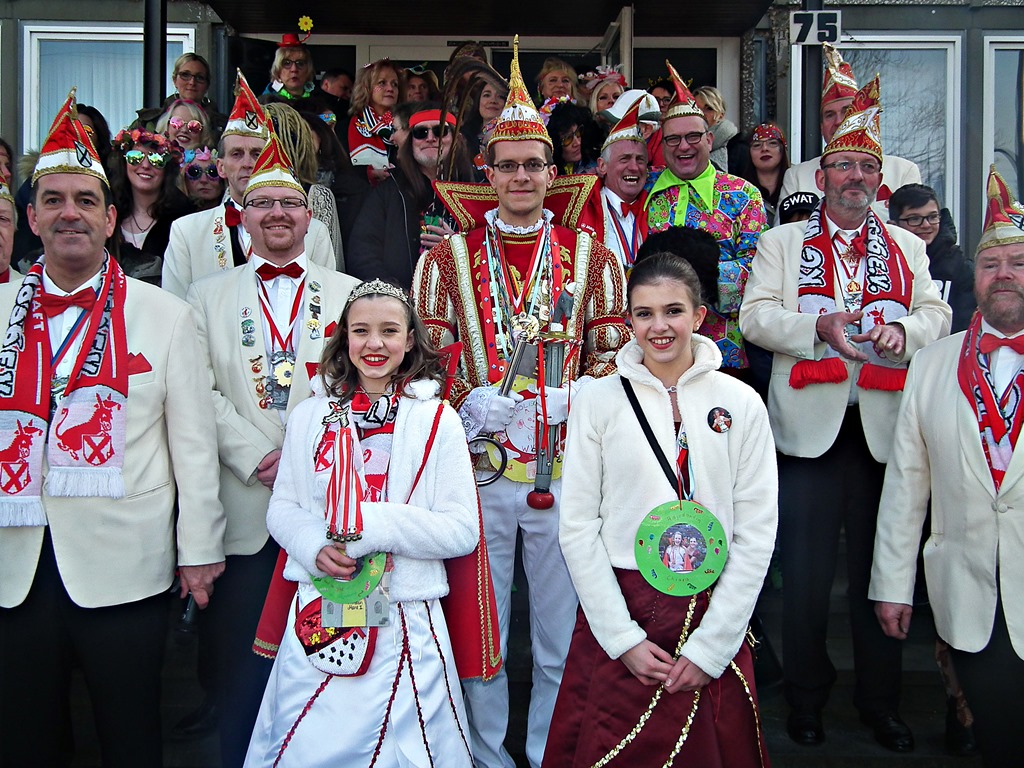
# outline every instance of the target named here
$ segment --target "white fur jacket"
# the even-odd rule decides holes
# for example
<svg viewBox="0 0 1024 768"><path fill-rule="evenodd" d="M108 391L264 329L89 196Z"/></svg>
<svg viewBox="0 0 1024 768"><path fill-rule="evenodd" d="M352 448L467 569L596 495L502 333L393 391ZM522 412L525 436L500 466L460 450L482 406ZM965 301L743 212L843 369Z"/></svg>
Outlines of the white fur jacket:
<svg viewBox="0 0 1024 768"><path fill-rule="evenodd" d="M443 559L469 554L479 541L477 493L463 427L455 411L437 399L438 384L424 380L411 383L400 400L396 420L386 490L387 502L362 502L363 537L345 548L352 558L383 550L393 555L394 567L391 584L392 601L429 600L447 595L448 585ZM302 402L290 415L277 478L267 514L267 529L289 555L284 574L288 580L308 583L311 575L324 576L315 566L316 556L327 543L325 513L327 478L315 479L312 459L324 416L328 413L328 398L319 395ZM410 488L422 462L427 439L439 405L444 408L424 471L409 499Z"/></svg>
<svg viewBox="0 0 1024 768"><path fill-rule="evenodd" d="M626 397L619 377L629 379L665 457L674 465L678 451L669 394L661 382L642 364L642 350L634 339L620 350L616 359L619 375L598 379L579 393L570 412L564 461L560 517L560 544L593 634L610 658L617 658L647 637L629 614L612 567L637 570L633 542L640 523L654 507L677 498L677 491L669 484ZM725 530L729 546L727 562L715 586L709 609L682 649L682 654L708 674L718 678L739 649L773 550L777 525L777 469L774 443L764 405L751 388L718 370L722 358L715 343L695 334L692 339L695 362L677 382L677 399L692 458L694 499L715 514ZM732 420L727 430L715 431L708 417L715 407L726 408Z"/></svg>

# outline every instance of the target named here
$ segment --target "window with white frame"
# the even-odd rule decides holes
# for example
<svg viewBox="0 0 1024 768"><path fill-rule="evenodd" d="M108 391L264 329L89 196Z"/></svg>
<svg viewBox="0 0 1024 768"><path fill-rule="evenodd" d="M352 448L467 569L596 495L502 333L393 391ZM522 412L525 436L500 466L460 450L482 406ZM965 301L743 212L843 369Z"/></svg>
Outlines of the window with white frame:
<svg viewBox="0 0 1024 768"><path fill-rule="evenodd" d="M986 54L984 75L985 87L984 143L983 148L987 173L988 164L993 162L1018 200L1024 198L1024 32L1019 34L985 38Z"/></svg>
<svg viewBox="0 0 1024 768"><path fill-rule="evenodd" d="M880 76L880 91L883 110L881 123L884 153L914 161L920 169L923 183L932 186L957 218L959 209L957 194L959 189L960 143L954 139L959 132L961 94L960 61L961 37L957 35L900 36L852 33L839 46L845 60L850 63L860 85L865 85L877 72ZM800 67L799 46L793 46L794 93L799 93ZM792 103L793 125L799 125L799 101Z"/></svg>
<svg viewBox="0 0 1024 768"><path fill-rule="evenodd" d="M113 133L132 122L143 101L143 29L140 25L109 23L99 25L64 23L60 24L21 22L25 69L22 108L22 148L40 148L54 115L72 86L78 85L77 100L97 108L105 117ZM186 26L168 26L166 60L169 92L174 91L169 78L175 61L183 52L195 50L195 28Z"/></svg>

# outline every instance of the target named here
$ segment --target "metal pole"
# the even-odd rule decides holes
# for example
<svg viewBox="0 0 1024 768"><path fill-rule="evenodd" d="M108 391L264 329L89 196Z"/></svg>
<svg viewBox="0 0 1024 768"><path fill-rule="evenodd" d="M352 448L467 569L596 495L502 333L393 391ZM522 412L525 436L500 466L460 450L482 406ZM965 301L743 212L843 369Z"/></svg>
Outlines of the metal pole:
<svg viewBox="0 0 1024 768"><path fill-rule="evenodd" d="M166 0L145 0L144 33L143 47L144 61L144 83L143 104L147 107L158 107L162 105L166 83Z"/></svg>
<svg viewBox="0 0 1024 768"><path fill-rule="evenodd" d="M820 121L820 101L822 86L822 72L823 64L822 47L818 45L802 45L803 91L801 95L802 111L802 151L805 159L810 159L819 155L821 146ZM802 11L822 11L822 0L802 0Z"/></svg>

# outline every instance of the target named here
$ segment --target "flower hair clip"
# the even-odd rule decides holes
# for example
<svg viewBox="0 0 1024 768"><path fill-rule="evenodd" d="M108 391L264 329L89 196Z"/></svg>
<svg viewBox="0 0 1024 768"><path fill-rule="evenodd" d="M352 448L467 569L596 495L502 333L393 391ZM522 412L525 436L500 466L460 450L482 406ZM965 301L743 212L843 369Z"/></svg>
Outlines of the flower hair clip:
<svg viewBox="0 0 1024 768"><path fill-rule="evenodd" d="M168 138L165 134L155 133L139 128L130 130L126 128L119 131L112 141L112 147L123 154L129 151L137 144L147 144L155 148L158 152L170 155L179 166L183 162L183 151L177 142Z"/></svg>
<svg viewBox="0 0 1024 768"><path fill-rule="evenodd" d="M216 149L208 147L203 147L195 149L188 149L183 152L183 165L194 161L207 162L218 159L219 155Z"/></svg>
<svg viewBox="0 0 1024 768"><path fill-rule="evenodd" d="M591 88L602 82L614 82L625 88L628 86L625 78L621 73L621 65L609 66L611 65L597 65L594 70L589 71L577 77L581 83Z"/></svg>

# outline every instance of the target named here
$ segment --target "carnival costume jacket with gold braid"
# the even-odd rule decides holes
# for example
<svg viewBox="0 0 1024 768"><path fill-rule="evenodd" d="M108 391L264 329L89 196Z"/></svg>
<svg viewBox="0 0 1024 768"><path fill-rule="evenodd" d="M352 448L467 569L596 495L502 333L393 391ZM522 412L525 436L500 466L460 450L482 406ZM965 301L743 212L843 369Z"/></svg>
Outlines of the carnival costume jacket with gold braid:
<svg viewBox="0 0 1024 768"><path fill-rule="evenodd" d="M489 305L487 281L485 227L479 227L464 235L452 235L423 256L417 265L413 283L417 309L435 345L441 347L458 340L464 343L459 370L449 399L457 409L472 388L501 382L505 362L494 348L488 350L483 325L494 320L480 308ZM625 296L623 271L614 254L586 233L572 230L555 224L553 228L565 272L564 283L575 282L573 310L565 324L569 337L582 344L580 354L566 365L565 381L585 374L598 378L615 372L615 353L630 338L624 322ZM519 239L530 243L540 234L522 236L502 234L503 241L510 244ZM509 329L509 318L504 318L505 328Z"/></svg>

